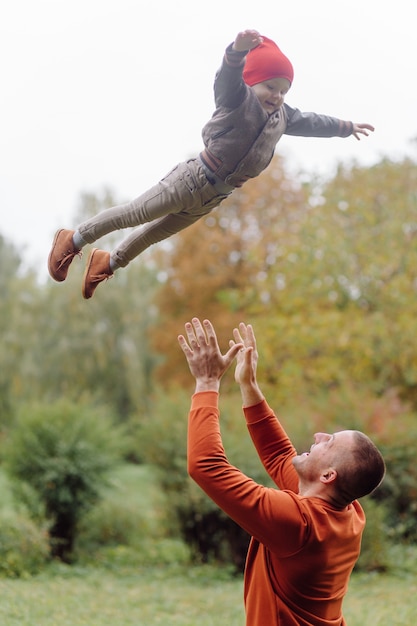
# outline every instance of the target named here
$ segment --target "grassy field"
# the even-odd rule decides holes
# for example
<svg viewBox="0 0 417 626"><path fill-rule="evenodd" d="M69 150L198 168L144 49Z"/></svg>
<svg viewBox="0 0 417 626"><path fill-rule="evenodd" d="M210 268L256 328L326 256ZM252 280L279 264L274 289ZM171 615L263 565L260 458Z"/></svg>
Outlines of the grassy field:
<svg viewBox="0 0 417 626"><path fill-rule="evenodd" d="M173 566L147 569L125 569L110 571L99 569L54 567L49 572L29 580L0 580L0 625L5 626L111 626L243 626L242 579L232 579L220 570L211 567L177 568ZM409 576L353 575L348 595L345 601L345 616L349 626L414 626L416 622L417 606L417 582Z"/></svg>
<svg viewBox="0 0 417 626"><path fill-rule="evenodd" d="M348 626L412 626L416 624L417 606L417 575L405 574L399 572L395 575L377 575L373 574L363 575L354 575L351 580L350 589L345 600L344 613Z"/></svg>

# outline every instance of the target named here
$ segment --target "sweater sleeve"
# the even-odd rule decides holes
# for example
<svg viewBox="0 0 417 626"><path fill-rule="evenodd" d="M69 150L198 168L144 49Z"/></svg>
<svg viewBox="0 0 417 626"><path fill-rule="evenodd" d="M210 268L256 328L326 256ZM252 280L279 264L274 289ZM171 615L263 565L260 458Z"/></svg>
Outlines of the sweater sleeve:
<svg viewBox="0 0 417 626"><path fill-rule="evenodd" d="M281 489L288 489L298 494L298 476L292 464L292 460L297 453L286 433L274 413L265 400L254 406L244 408L244 412L251 437L263 466L276 485Z"/></svg>
<svg viewBox="0 0 417 626"><path fill-rule="evenodd" d="M353 131L353 123L349 121L345 121L334 117L310 112L302 112L298 109L292 108L285 103L284 106L287 118L287 127L284 134L296 136L329 138L334 136L345 138L351 135Z"/></svg>
<svg viewBox="0 0 417 626"><path fill-rule="evenodd" d="M193 395L189 416L188 433L188 470L191 477L219 507L247 532L275 553L284 556L297 552L304 544L308 535L309 527L308 513L296 494L262 486L251 479L228 461L222 443L219 422L218 397L217 392L201 392Z"/></svg>

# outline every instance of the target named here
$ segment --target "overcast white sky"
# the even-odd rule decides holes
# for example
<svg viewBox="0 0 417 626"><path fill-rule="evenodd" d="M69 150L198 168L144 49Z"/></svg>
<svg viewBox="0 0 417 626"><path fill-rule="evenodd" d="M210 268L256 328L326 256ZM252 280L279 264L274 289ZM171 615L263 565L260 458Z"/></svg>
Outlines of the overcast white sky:
<svg viewBox="0 0 417 626"><path fill-rule="evenodd" d="M375 134L358 142L353 138L324 140L283 137L276 149L293 167L311 171L330 172L340 161L372 164L384 156L400 158L406 155L416 156L417 116L416 60L417 52L413 3L408 0L298 0L294 2L234 0L173 0L12 0L0 8L1 135L0 146L0 191L1 213L0 233L17 245L28 264L37 264L43 273L53 234L59 226L72 227L81 191L98 193L108 185L120 201L133 198L152 185L179 161L197 154L201 148L201 129L214 110L212 85L225 48L241 29L254 28L276 41L295 66L295 79L286 101L292 106L376 126Z"/></svg>

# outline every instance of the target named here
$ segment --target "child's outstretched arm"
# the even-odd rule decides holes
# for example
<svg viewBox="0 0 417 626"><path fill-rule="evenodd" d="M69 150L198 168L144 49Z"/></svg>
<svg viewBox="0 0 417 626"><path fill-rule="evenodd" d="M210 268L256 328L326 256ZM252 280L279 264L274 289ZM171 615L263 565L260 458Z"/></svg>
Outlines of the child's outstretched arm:
<svg viewBox="0 0 417 626"><path fill-rule="evenodd" d="M353 123L353 127L352 134L357 140L360 140L360 135L368 136L369 132L368 131L372 132L375 130L373 126L369 124L365 123Z"/></svg>
<svg viewBox="0 0 417 626"><path fill-rule="evenodd" d="M242 52L248 51L254 48L260 44L263 40L262 36L255 30L246 30L238 33L233 44L233 48L235 51Z"/></svg>

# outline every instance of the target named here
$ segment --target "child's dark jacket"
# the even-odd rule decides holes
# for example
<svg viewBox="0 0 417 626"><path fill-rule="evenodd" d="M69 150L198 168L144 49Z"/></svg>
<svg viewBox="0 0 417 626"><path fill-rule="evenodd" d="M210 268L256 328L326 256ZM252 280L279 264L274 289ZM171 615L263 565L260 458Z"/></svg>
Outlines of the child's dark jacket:
<svg viewBox="0 0 417 626"><path fill-rule="evenodd" d="M239 187L248 179L258 176L270 163L277 143L283 134L311 137L346 137L352 134L353 124L333 117L309 112L304 113L285 104L272 115L268 115L262 107L253 89L245 84L242 75L246 54L233 51L231 45L227 48L221 67L216 76L214 88L216 109L210 121L204 126L202 133L205 149L200 155L204 164L224 182L234 187Z"/></svg>

